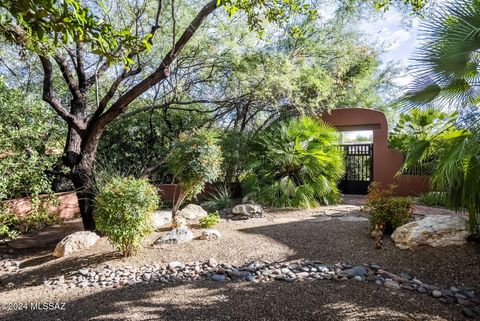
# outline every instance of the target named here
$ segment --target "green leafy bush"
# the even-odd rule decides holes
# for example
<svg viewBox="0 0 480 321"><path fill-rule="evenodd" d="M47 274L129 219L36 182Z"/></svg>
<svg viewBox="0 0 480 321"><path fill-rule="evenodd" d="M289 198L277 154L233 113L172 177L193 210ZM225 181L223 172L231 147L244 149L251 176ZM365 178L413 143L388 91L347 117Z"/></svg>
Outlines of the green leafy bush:
<svg viewBox="0 0 480 321"><path fill-rule="evenodd" d="M192 198L202 191L206 183L212 182L217 179L220 173L222 159L221 150L218 144L218 140L214 132L203 130L198 130L185 134L181 134L170 154L168 158L168 165L176 183L180 184L181 190L176 201L174 203L172 211L174 218L178 210L184 201Z"/></svg>
<svg viewBox="0 0 480 321"><path fill-rule="evenodd" d="M220 215L219 215L218 211L214 211L216 212L209 213L207 216L200 219L200 226L203 228L210 228L214 226L219 223L220 219Z"/></svg>
<svg viewBox="0 0 480 321"><path fill-rule="evenodd" d="M42 101L30 96L26 96L21 90L7 87L0 77L0 106L2 111L0 115L0 173L0 200L21 197L28 195L33 196L51 191L51 180L45 174L45 170L51 168L63 152L64 132L61 122L55 112Z"/></svg>
<svg viewBox="0 0 480 321"><path fill-rule="evenodd" d="M370 213L369 219L371 231L377 227L385 233L390 234L397 228L409 222L413 215L413 201L407 197L397 197L393 196L395 186L393 185L383 188L380 184L373 182L370 186L365 207Z"/></svg>
<svg viewBox="0 0 480 321"><path fill-rule="evenodd" d="M150 234L153 230L152 214L159 205L159 201L156 188L145 179L136 179L132 177L112 177L100 187L96 197L95 216L98 231L106 235L115 248L125 256L130 256L138 250L141 240Z"/></svg>
<svg viewBox="0 0 480 321"><path fill-rule="evenodd" d="M272 125L256 137L252 153L250 166L251 172L243 182L248 197L258 202L278 207L301 207L306 208L313 207L323 204L332 204L339 201L341 195L337 187L337 183L344 173L344 163L341 150L334 144L337 140L335 129L329 125L309 117L299 117Z"/></svg>

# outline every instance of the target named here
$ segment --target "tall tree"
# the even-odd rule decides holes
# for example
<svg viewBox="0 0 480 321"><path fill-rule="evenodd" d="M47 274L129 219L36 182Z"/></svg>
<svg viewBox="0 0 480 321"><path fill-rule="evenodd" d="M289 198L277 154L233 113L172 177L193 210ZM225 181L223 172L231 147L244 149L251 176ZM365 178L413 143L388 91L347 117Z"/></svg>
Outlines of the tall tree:
<svg viewBox="0 0 480 321"><path fill-rule="evenodd" d="M305 0L210 0L200 7L193 0L190 9L196 11L181 33L176 34L181 26L177 25L178 5L174 0L166 1L107 1L104 7L104 1L58 0L0 0L0 7L4 8L0 21L0 30L7 39L22 48L36 53L43 69L43 98L68 125L68 135L65 146L63 162L71 170L67 175L75 185L84 226L88 230L95 230L93 214L94 201L93 172L98 144L105 128L126 111L130 104L142 95L146 94L160 82L168 78L181 52L204 22L217 8L224 7L231 16L240 10L246 18L250 27L259 31L263 22L281 22L294 13L314 14ZM55 63L69 91L70 100L68 104L57 95L54 81ZM158 39L162 39L161 48L169 48L152 69L146 67L150 61L149 51ZM99 97L99 78L103 75L113 76L103 96ZM416 9L423 6L423 0L401 0ZM376 7L390 4L393 0L373 0ZM110 11L120 7L132 11L132 17L125 17L122 10ZM145 25L144 21L150 21L150 26ZM111 16L111 12L116 12L116 17Z"/></svg>

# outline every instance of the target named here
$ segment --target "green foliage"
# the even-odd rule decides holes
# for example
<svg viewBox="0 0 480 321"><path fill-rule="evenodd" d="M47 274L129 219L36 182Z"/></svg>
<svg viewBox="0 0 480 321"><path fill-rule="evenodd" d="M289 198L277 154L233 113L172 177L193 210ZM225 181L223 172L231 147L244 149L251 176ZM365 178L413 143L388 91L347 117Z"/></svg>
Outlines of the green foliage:
<svg viewBox="0 0 480 321"><path fill-rule="evenodd" d="M223 185L218 187L216 187L214 192L210 195L210 198L203 204L208 208L214 210L220 210L228 208L230 208L232 204L231 195L229 187L227 185Z"/></svg>
<svg viewBox="0 0 480 321"><path fill-rule="evenodd" d="M242 176L244 176L247 171L248 160L246 156L248 153L250 147L251 137L250 133L243 132L236 130L227 130L221 134L221 139L220 143L222 151L223 160L222 165L222 172L224 175L224 182L227 184L233 182L239 182Z"/></svg>
<svg viewBox="0 0 480 321"><path fill-rule="evenodd" d="M402 151L407 158L410 157L408 153L420 142L425 141L430 141L432 142L428 147L427 153L423 154L421 160L414 164L407 161L405 168L403 169L404 173L420 175L430 175L438 162L439 152L443 147L440 143L445 137L451 137L463 134L463 132L456 128L457 112L447 113L431 108L421 109L423 108L414 108L401 115L398 123L389 136L389 143L391 147Z"/></svg>
<svg viewBox="0 0 480 321"><path fill-rule="evenodd" d="M162 183L172 183L172 175L166 163L166 159L180 133L189 131L202 126L207 122L206 114L186 111L179 111L171 110L167 112L159 111L139 113L131 117L120 119L107 128L103 136L98 149L98 159L103 164L108 164L108 168L115 168L119 174L126 175L142 176L147 175L152 181ZM194 106L200 109L201 106Z"/></svg>
<svg viewBox="0 0 480 321"><path fill-rule="evenodd" d="M445 201L445 193L439 192L429 192L423 195L422 195L417 199L418 203L428 206L434 206L447 207L448 205Z"/></svg>
<svg viewBox="0 0 480 321"><path fill-rule="evenodd" d="M409 221L413 216L413 202L410 198L400 197L394 197L393 194L395 186L391 185L385 188L374 181L370 186L365 207L370 213L369 219L371 231L377 227L385 233L389 234L399 227L409 222Z"/></svg>
<svg viewBox="0 0 480 321"><path fill-rule="evenodd" d="M220 219L220 215L219 215L218 211L213 211L215 212L210 213L206 216L200 219L200 226L203 228L210 228L214 226L219 223Z"/></svg>
<svg viewBox="0 0 480 321"><path fill-rule="evenodd" d="M203 190L206 183L213 182L219 177L222 159L221 154L221 150L218 144L218 139L214 132L202 129L186 133L182 133L175 144L168 158L168 166L172 174L174 179L181 187L181 194L175 204L173 211L174 215L184 201L192 198Z"/></svg>
<svg viewBox="0 0 480 321"><path fill-rule="evenodd" d="M478 105L479 95L475 89L477 85L479 62L476 53L480 46L480 35L478 31L480 27L480 21L478 17L480 13L480 7L477 0L455 0L440 6L424 23L421 36L424 41L417 51L416 56L416 65L413 72L416 76L409 91L401 101L408 106L423 106L427 104L449 108L454 107L460 110L467 104Z"/></svg>
<svg viewBox="0 0 480 321"><path fill-rule="evenodd" d="M41 193L49 193L51 189L51 180L45 175L45 170L51 168L63 151L62 148L64 131L58 118L44 103L29 96L25 96L20 90L8 88L0 78L0 105L1 109L0 118L0 172L4 173L0 178L0 200L19 197L27 195L37 195Z"/></svg>
<svg viewBox="0 0 480 321"><path fill-rule="evenodd" d="M104 10L101 8L92 8L85 5L84 1L72 0L1 0L0 6L5 9L0 16L0 30L5 37L13 43L19 44L29 50L45 55L51 54L58 46L82 42L90 45L93 53L104 56L111 62L121 58L127 65L134 62L117 48L125 48L134 51L140 51L144 49L149 49L151 45L148 41L152 35L148 34L144 37L138 37L128 29L117 30L110 24L97 17L92 11Z"/></svg>
<svg viewBox="0 0 480 321"><path fill-rule="evenodd" d="M8 208L6 204L0 204L0 238L7 237L11 239L15 239L21 234L33 231L36 231L55 224L61 223L62 221L56 214L49 211L48 207L42 205L40 199L34 198L32 201L32 212L27 215L22 216L18 216Z"/></svg>
<svg viewBox="0 0 480 321"><path fill-rule="evenodd" d="M332 204L338 202L340 198L340 194L337 188L337 183L344 173L344 168L342 152L335 144L337 138L333 127L309 117L300 117L274 124L258 135L255 140L254 152L250 156L251 162L250 166L251 172L243 182L248 197L261 203L279 207L314 207L321 204Z"/></svg>
<svg viewBox="0 0 480 321"><path fill-rule="evenodd" d="M159 205L159 200L156 188L150 184L146 179L137 179L130 177L111 177L104 185L99 187L99 191L96 197L95 215L97 230L106 235L115 248L125 256L130 256L138 250L141 240L153 231L152 213Z"/></svg>

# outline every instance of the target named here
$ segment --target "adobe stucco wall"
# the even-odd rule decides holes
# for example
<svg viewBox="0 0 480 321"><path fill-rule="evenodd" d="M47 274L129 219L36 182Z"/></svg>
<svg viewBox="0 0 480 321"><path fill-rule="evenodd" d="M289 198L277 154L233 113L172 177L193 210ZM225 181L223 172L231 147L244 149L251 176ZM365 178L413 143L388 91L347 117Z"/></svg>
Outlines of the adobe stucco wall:
<svg viewBox="0 0 480 321"><path fill-rule="evenodd" d="M384 185L393 184L397 185L396 194L403 196L416 196L424 193L428 191L428 177L422 176L418 177L416 176L396 175L402 164L403 160L403 156L400 151L388 148L388 124L384 113L375 110L359 108L346 108L342 109L336 109L327 114L320 116L324 121L333 125L340 131L363 130L372 130L373 134L373 159L374 165L373 176L374 180Z"/></svg>
<svg viewBox="0 0 480 321"><path fill-rule="evenodd" d="M55 195L58 200L58 205L54 205L54 204L45 200L42 206L47 206L51 212L55 213L61 218L65 220L75 218L80 213L78 205L78 200L76 194L73 192L69 192L65 193L60 193ZM32 211L32 203L30 197L23 197L25 198L20 198L8 200L4 202L16 215L21 216L29 215ZM45 195L39 197L45 199L48 197Z"/></svg>

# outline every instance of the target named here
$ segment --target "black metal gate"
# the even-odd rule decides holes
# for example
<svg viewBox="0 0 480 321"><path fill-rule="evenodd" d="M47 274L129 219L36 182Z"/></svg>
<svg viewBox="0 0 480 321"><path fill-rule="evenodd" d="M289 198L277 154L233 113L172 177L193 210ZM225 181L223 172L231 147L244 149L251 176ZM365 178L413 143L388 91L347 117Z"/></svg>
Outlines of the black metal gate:
<svg viewBox="0 0 480 321"><path fill-rule="evenodd" d="M350 144L348 145L341 145L343 150L346 170L344 176L338 185L343 194L358 194L360 195L367 194L369 185L373 180L373 144Z"/></svg>

